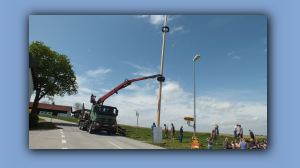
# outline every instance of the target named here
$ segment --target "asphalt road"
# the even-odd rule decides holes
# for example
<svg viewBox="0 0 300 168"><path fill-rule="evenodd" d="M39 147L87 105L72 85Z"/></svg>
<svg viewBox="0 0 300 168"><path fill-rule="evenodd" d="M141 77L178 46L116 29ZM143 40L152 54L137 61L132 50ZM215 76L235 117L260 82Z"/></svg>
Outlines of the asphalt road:
<svg viewBox="0 0 300 168"><path fill-rule="evenodd" d="M85 131L79 130L78 125L74 123L56 119L52 119L52 121L56 126L58 128L54 130L29 130L29 149L165 149L160 147L149 144L121 136L117 135L106 135L106 132L100 132L100 134L90 134ZM40 117L47 121L51 120L50 118Z"/></svg>

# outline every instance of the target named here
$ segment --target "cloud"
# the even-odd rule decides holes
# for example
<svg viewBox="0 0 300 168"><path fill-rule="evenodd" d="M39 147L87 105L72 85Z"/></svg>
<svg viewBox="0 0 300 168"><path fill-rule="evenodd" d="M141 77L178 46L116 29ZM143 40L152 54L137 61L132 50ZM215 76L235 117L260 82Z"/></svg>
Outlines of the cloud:
<svg viewBox="0 0 300 168"><path fill-rule="evenodd" d="M232 59L239 60L240 58L240 57L236 55L237 56L232 57Z"/></svg>
<svg viewBox="0 0 300 168"><path fill-rule="evenodd" d="M149 23L156 26L156 28L159 26L164 26L165 19L165 15L137 15L139 16L134 16L139 19L141 18L148 19L146 20L150 22ZM167 16L167 21L170 21L174 19L180 17L178 16Z"/></svg>
<svg viewBox="0 0 300 168"><path fill-rule="evenodd" d="M104 69L100 67L96 70L90 70L86 72L88 76L90 76L94 77L98 75L102 75L107 73L111 71L111 69Z"/></svg>
<svg viewBox="0 0 300 168"><path fill-rule="evenodd" d="M76 80L78 84L78 86L79 86L86 82L87 80L87 78L85 77L80 76L76 75Z"/></svg>
<svg viewBox="0 0 300 168"><path fill-rule="evenodd" d="M164 25L165 17L165 15L150 15L150 19L149 22L154 25L158 26L159 25Z"/></svg>
<svg viewBox="0 0 300 168"><path fill-rule="evenodd" d="M163 92L162 100L166 102L173 102L182 101L188 97L186 96L192 95L189 93L184 92L182 88L180 86L178 82L172 81L165 81L165 82L162 87L162 94ZM158 96L159 89L156 89L155 91Z"/></svg>
<svg viewBox="0 0 300 168"><path fill-rule="evenodd" d="M141 70L138 72L133 73L133 75L138 76L144 76L142 77L146 76L150 76L155 75L160 73L154 71L152 68L144 67L138 65L130 62L125 62L125 63L130 65L134 68Z"/></svg>
<svg viewBox="0 0 300 168"><path fill-rule="evenodd" d="M264 52L267 52L267 49L265 49Z"/></svg>
<svg viewBox="0 0 300 168"><path fill-rule="evenodd" d="M177 31L184 32L183 30L183 26L179 26L181 27L176 27L173 29L171 29L170 34L172 34Z"/></svg>
<svg viewBox="0 0 300 168"><path fill-rule="evenodd" d="M231 55L235 52L233 51L229 53L227 54L230 55Z"/></svg>
<svg viewBox="0 0 300 168"><path fill-rule="evenodd" d="M138 16L134 16L137 18L146 18L150 15L136 15Z"/></svg>
<svg viewBox="0 0 300 168"><path fill-rule="evenodd" d="M78 93L92 93L93 94L94 93L98 93L98 91L92 90L87 88L79 87L78 89Z"/></svg>

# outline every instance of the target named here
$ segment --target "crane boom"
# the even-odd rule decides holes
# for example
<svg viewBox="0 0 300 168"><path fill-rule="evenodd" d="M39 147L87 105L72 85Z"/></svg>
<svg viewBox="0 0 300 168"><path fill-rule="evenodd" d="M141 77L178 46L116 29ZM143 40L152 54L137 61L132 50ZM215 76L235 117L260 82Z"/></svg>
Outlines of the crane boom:
<svg viewBox="0 0 300 168"><path fill-rule="evenodd" d="M125 81L115 88L109 92L105 95L98 99L97 104L102 104L102 106L104 101L115 93L119 94L118 93L118 91L128 86L133 82L147 79L152 78L156 78L156 76L158 81L162 81L162 83L165 79L165 78L161 76L163 75L158 74L156 75L155 75L144 77L128 80L126 78Z"/></svg>

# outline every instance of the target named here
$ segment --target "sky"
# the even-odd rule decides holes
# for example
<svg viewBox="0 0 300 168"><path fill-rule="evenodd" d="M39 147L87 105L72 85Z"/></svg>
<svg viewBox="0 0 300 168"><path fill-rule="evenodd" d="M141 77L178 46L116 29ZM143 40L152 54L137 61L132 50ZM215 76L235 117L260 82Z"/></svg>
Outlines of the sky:
<svg viewBox="0 0 300 168"><path fill-rule="evenodd" d="M213 129L215 124L219 125L220 133L233 133L233 129L236 124L242 125L246 136L250 128L257 135L267 135L267 15L167 15L167 25L170 29L165 38L163 76L167 79L162 85L162 99L160 125L166 124L170 127L172 122L177 130L182 125L185 131L190 131L194 129L188 126L183 117L194 117L194 66L195 65L196 128L196 132L209 132ZM55 96L55 104L73 106L77 102L84 103L86 108L91 108L90 98L91 94L96 95L98 99L122 83L126 78L131 79L159 74L161 65L163 34L161 29L164 25L165 15L29 15L29 44L35 41L42 41L54 51L67 55L70 60L76 75L78 86L78 94L70 96L59 97ZM139 126L150 127L152 123L157 121L158 97L159 82L154 78L136 82L107 99L103 104L117 107L119 111L118 124L136 125L136 111L139 112ZM193 59L197 54L202 56L194 63ZM30 99L34 102L34 93ZM48 101L47 97L40 101Z"/></svg>

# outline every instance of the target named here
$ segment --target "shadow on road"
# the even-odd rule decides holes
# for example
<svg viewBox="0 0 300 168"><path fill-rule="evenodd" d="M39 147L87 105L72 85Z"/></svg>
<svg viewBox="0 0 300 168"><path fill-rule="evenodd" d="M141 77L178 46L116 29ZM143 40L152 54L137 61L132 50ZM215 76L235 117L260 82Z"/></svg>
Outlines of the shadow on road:
<svg viewBox="0 0 300 168"><path fill-rule="evenodd" d="M61 123L51 122L57 126L65 126L74 127L78 127L78 125L74 124L65 123ZM59 128L62 129L64 128Z"/></svg>

